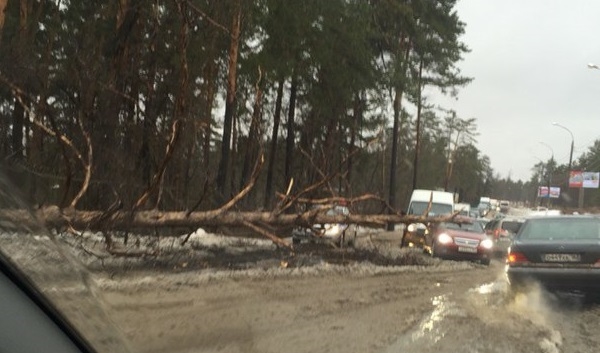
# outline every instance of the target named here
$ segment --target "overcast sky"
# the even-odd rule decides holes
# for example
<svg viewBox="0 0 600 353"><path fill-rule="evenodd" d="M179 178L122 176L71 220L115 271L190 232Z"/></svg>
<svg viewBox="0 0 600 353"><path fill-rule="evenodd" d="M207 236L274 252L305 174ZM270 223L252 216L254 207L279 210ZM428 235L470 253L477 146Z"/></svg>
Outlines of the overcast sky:
<svg viewBox="0 0 600 353"><path fill-rule="evenodd" d="M569 132L551 124L556 121L568 128L574 135L574 162L581 153L588 151L594 140L600 139L600 70L588 69L587 63L600 64L600 0L458 0L457 11L462 21L466 23L466 32L462 39L471 50L459 66L465 76L474 78L473 82L460 90L458 100L444 102L442 106L454 109L461 118L476 118L479 132L478 148L489 157L494 171L504 178L510 175L513 180L530 180L532 166L542 160L547 161L553 153L558 164L568 164L571 139Z"/></svg>

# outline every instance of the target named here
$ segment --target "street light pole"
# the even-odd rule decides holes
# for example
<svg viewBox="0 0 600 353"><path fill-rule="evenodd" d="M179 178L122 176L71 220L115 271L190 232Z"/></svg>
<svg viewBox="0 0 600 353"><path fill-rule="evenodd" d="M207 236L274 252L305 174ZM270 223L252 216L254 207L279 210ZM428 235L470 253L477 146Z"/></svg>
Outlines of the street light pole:
<svg viewBox="0 0 600 353"><path fill-rule="evenodd" d="M547 186L548 192L547 207L550 208L551 194L550 189L551 191L551 182L553 169L552 168L554 161L554 152L552 147L548 144L542 141L538 142L543 145L549 149L551 153L551 158L549 162L548 161L546 170L547 178Z"/></svg>
<svg viewBox="0 0 600 353"><path fill-rule="evenodd" d="M565 130L570 134L571 138L571 142L569 160L568 171L569 177L572 166L572 160L574 148L574 136L571 130L566 127L562 125L557 122L553 122L552 125L559 127Z"/></svg>
<svg viewBox="0 0 600 353"><path fill-rule="evenodd" d="M539 197L539 206L542 206L542 204L540 188L543 184L544 180L545 168L545 162L541 159L535 156L534 156L540 163L540 172L539 170L540 175L539 178L537 182L537 186L538 190L536 190L536 201L533 203L537 204L538 200L537 200ZM548 198L549 196L549 189L548 191Z"/></svg>
<svg viewBox="0 0 600 353"><path fill-rule="evenodd" d="M580 209L583 208L584 200L584 189L582 185L579 190L579 196L578 205ZM600 70L600 67L597 65L592 63L588 63L587 65L589 69L593 69Z"/></svg>

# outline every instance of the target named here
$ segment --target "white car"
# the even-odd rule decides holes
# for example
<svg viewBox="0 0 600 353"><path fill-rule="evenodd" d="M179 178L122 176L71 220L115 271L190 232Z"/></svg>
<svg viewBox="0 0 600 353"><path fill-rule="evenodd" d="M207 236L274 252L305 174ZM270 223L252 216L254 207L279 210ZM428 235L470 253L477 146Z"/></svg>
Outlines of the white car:
<svg viewBox="0 0 600 353"><path fill-rule="evenodd" d="M300 244L304 239L312 242L323 241L323 240L332 242L339 246L347 245L352 247L355 245L356 235L356 231L352 232L349 231L349 225L344 223L335 223L331 224L328 223L324 224L315 224L309 228L297 228L292 231L292 240L294 244ZM332 216L341 215L348 216L350 213L348 207L341 205L336 205L326 211L325 215Z"/></svg>

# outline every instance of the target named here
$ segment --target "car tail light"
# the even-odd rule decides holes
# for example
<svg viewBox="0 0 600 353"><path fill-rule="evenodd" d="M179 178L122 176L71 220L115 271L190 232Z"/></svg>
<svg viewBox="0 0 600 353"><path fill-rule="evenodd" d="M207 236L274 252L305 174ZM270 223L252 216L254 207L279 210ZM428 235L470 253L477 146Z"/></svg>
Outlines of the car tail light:
<svg viewBox="0 0 600 353"><path fill-rule="evenodd" d="M520 264L530 262L527 258L523 253L519 252L509 252L506 262L510 265Z"/></svg>

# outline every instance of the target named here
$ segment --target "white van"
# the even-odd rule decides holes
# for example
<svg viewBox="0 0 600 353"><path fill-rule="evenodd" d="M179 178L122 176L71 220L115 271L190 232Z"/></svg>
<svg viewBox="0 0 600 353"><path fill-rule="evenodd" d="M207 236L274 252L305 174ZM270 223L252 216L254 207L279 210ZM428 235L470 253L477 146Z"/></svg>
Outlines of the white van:
<svg viewBox="0 0 600 353"><path fill-rule="evenodd" d="M431 207L427 215L430 216L436 216L440 215L453 214L455 210L454 194L450 192L440 191L434 190L414 189L409 204L407 212L408 215L423 215L427 209L431 200Z"/></svg>
<svg viewBox="0 0 600 353"><path fill-rule="evenodd" d="M471 205L468 203L458 203L456 204L455 205L455 211L459 213L458 214L470 217L471 209Z"/></svg>
<svg viewBox="0 0 600 353"><path fill-rule="evenodd" d="M412 193L407 212L407 215L426 216L430 217L444 215L452 215L455 211L454 194L449 192L433 190L415 189ZM414 223L408 225L404 230L401 243L401 247L409 246L424 247L425 235L427 229L427 225L422 223ZM429 208L429 212L425 213ZM431 207L428 206L431 202Z"/></svg>
<svg viewBox="0 0 600 353"><path fill-rule="evenodd" d="M491 199L488 197L481 197L477 208L478 208L479 213L480 217L485 217L488 213L492 208L491 203Z"/></svg>

